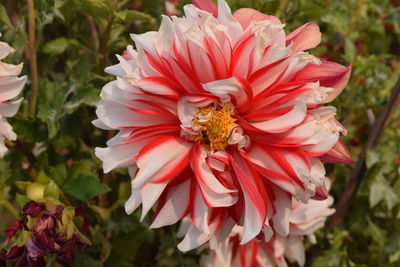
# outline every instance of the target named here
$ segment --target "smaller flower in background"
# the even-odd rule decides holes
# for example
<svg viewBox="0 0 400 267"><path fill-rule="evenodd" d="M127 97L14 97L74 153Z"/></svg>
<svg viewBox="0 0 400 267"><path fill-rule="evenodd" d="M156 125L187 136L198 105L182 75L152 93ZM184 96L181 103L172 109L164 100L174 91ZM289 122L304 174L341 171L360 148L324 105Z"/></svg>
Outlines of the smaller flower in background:
<svg viewBox="0 0 400 267"><path fill-rule="evenodd" d="M84 204L76 208L68 207L62 205L58 205L50 201L42 202L31 201L23 207L23 220L16 220L9 226L5 232L7 238L3 245L3 248L8 246L15 240L8 251L4 249L0 252L0 267L6 266L6 262L13 263L13 266L46 266L45 257L51 254L55 254L57 262L64 266L71 266L75 259L75 253L77 249L82 249L91 242L84 236L89 234L89 227L87 215L87 206Z"/></svg>
<svg viewBox="0 0 400 267"><path fill-rule="evenodd" d="M264 242L263 235L244 245L240 245L240 237L243 233L243 227L235 226L234 231L227 240L218 247L210 251L210 254L202 257L201 261L201 265L207 267L217 266L220 267L239 266L246 267L259 266L263 267L272 266L287 266L286 258L292 262L296 262L302 267L305 262L305 252L303 244L304 236L307 236L311 243L316 243L314 232L323 227L328 216L334 213L334 209L329 208L333 202L333 198L329 196L328 198L322 201L311 200L306 204L293 199L290 217L290 229L289 234L286 238L276 234L271 238L269 242Z"/></svg>
<svg viewBox="0 0 400 267"><path fill-rule="evenodd" d="M4 143L4 139L12 140L16 140L16 135L13 131L11 125L7 122L6 118L14 116L18 110L21 102L22 102L22 98L12 102L7 101L14 98L21 92L21 91L26 82L27 76L17 77L22 71L23 64L15 65L9 64L1 61L2 60L15 51L14 49L4 42L0 42L0 156L2 158L7 151L6 145L5 147Z"/></svg>

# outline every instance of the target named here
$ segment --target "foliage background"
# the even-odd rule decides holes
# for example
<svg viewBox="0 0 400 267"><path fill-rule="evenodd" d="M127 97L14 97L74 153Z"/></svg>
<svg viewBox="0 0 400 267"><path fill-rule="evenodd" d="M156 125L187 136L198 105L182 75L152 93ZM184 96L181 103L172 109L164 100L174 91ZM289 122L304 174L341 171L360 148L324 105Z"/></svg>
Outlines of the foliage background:
<svg viewBox="0 0 400 267"><path fill-rule="evenodd" d="M163 0L35 0L36 30L36 43L29 42L28 6L26 0L0 0L0 31L3 35L2 40L7 42L18 51L7 59L12 63L24 62L24 73L30 77L23 93L25 99L17 116L9 120L18 135L18 140L7 144L11 151L0 163L0 233L4 230L26 202L43 198L56 199L67 205L76 206L83 202L89 203L92 245L78 255L76 266L196 266L199 256L194 252L183 254L176 249L179 239L175 234L177 225L157 230L148 230L151 216L147 216L143 223L139 222L140 210L129 217L124 213L123 204L130 194L130 181L126 170L115 171L108 175L103 174L100 161L94 156L94 146L104 146L110 136L92 126L91 121L95 118L94 107L102 86L114 78L102 72L104 68L116 62L115 54L122 52L131 41L128 34L156 30L165 9ZM322 45L312 50L313 54L347 65L352 64L353 70L349 85L334 103L338 110L338 118L350 131L344 139L356 161L366 143L374 117L379 117L386 104L400 72L399 56L400 28L400 9L398 0L296 0L229 0L230 8L251 7L263 12L279 16L289 31L309 21L319 23L323 37ZM378 145L367 151L366 166L367 170L343 222L332 231L322 230L317 234L321 252L312 266L400 266L400 109L396 108ZM328 174L334 181L332 193L337 200L346 188L353 166L327 166ZM32 107L32 70L37 65L38 94L36 111ZM178 2L178 11L189 1ZM30 66L34 53L37 57L37 63ZM0 242L6 238L0 234Z"/></svg>

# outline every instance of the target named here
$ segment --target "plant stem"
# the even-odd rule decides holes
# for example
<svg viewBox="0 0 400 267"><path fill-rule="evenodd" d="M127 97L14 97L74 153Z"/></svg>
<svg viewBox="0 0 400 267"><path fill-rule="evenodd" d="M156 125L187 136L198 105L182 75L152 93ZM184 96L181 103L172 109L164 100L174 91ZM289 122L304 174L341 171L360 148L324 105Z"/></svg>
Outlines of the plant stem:
<svg viewBox="0 0 400 267"><path fill-rule="evenodd" d="M36 113L36 105L38 93L38 70L37 66L36 47L36 28L35 13L34 0L28 0L28 6L29 28L29 40L28 40L30 55L30 60L31 78L32 84L30 100L29 107L29 113L31 117L35 117Z"/></svg>
<svg viewBox="0 0 400 267"><path fill-rule="evenodd" d="M275 16L279 18L280 18L285 11L288 3L289 3L289 0L281 0L277 10L275 13Z"/></svg>
<svg viewBox="0 0 400 267"><path fill-rule="evenodd" d="M17 219L19 219L19 214L18 212L7 199L1 199L0 201L0 205L2 206L11 214Z"/></svg>

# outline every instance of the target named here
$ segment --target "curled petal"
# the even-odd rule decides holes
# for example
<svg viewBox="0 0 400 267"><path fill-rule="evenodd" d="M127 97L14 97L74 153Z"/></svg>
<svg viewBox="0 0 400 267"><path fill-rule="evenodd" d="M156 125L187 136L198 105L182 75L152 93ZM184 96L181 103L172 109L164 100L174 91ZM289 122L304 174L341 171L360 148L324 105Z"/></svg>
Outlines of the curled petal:
<svg viewBox="0 0 400 267"><path fill-rule="evenodd" d="M188 179L180 184L174 187L169 190L166 196L166 201L158 211L150 228L157 228L173 224L180 220L185 214L188 208L190 201L190 179Z"/></svg>
<svg viewBox="0 0 400 267"><path fill-rule="evenodd" d="M339 163L350 164L354 163L354 162L349 152L341 140L339 140L327 153L321 156L321 160L324 162L331 163Z"/></svg>
<svg viewBox="0 0 400 267"><path fill-rule="evenodd" d="M321 33L317 24L310 22L298 28L289 34L286 39L286 44L288 45L292 42L293 42L293 46L292 51L293 54L298 52L307 50L316 47L321 41Z"/></svg>
<svg viewBox="0 0 400 267"><path fill-rule="evenodd" d="M211 0L192 0L193 5L198 8L204 11L206 11L210 13L215 17L219 16L218 15L218 9L216 4Z"/></svg>
<svg viewBox="0 0 400 267"><path fill-rule="evenodd" d="M137 165L139 170L132 182L132 184L135 188L139 188L149 181L156 182L164 182L178 175L186 166L189 160L189 153L191 149L191 145L174 136L159 136L142 148L137 157Z"/></svg>
<svg viewBox="0 0 400 267"><path fill-rule="evenodd" d="M250 103L252 99L252 91L249 84L244 79L237 77L233 77L231 78L222 80L218 80L203 84L203 88L207 91L219 97L223 100L229 100L229 96L233 97L235 101L239 111L243 111L248 108Z"/></svg>
<svg viewBox="0 0 400 267"><path fill-rule="evenodd" d="M349 79L351 72L351 67L345 67L339 64L331 62L326 61L318 65L310 64L298 72L294 80L308 82L315 82L319 81L322 86L326 87L330 87L334 89L330 94L325 101L326 104L331 101L337 97L342 91L346 85Z"/></svg>
<svg viewBox="0 0 400 267"><path fill-rule="evenodd" d="M273 24L281 24L281 21L276 17L271 15L267 15L260 12L256 10L249 8L239 8L233 15L239 22L241 25L243 29L245 29L254 21L258 21L267 20L272 21Z"/></svg>

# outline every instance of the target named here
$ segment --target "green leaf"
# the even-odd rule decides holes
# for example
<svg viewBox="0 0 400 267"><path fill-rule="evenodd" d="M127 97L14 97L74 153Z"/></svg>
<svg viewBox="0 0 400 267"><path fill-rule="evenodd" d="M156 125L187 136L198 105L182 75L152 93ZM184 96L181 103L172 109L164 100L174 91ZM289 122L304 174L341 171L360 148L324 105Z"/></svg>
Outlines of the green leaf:
<svg viewBox="0 0 400 267"><path fill-rule="evenodd" d="M96 177L83 175L79 177L68 181L64 184L63 189L64 191L77 199L84 202L103 193L110 191L110 188L106 185L101 183Z"/></svg>
<svg viewBox="0 0 400 267"><path fill-rule="evenodd" d="M60 125L59 120L63 114L64 110L63 108L65 99L65 93L60 85L55 82L51 82L43 79L40 90L39 99L38 112L37 117L47 124L48 130L48 135L50 139L54 137L57 133L59 129Z"/></svg>
<svg viewBox="0 0 400 267"><path fill-rule="evenodd" d="M156 20L151 15L141 12L134 10L124 10L124 11L116 13L117 18L118 18L124 22L127 23L131 23L137 21L144 21L153 22Z"/></svg>
<svg viewBox="0 0 400 267"><path fill-rule="evenodd" d="M65 104L65 107L68 112L71 113L76 110L76 109L82 105L85 105L95 107L97 103L100 99L99 94L99 90L93 87L82 87L77 89L72 99Z"/></svg>
<svg viewBox="0 0 400 267"><path fill-rule="evenodd" d="M56 200L59 198L59 189L57 185L52 181L51 182L47 184L44 190L44 197L46 198L50 198Z"/></svg>
<svg viewBox="0 0 400 267"><path fill-rule="evenodd" d="M370 188L370 193L369 197L370 207L373 207L377 205L380 201L384 200L387 207L390 211L399 201L398 197L394 191L390 186L382 175L378 175L371 185Z"/></svg>
<svg viewBox="0 0 400 267"><path fill-rule="evenodd" d="M0 21L1 21L11 28L14 28L11 22L7 13L7 11L3 5L1 3L0 5Z"/></svg>
<svg viewBox="0 0 400 267"><path fill-rule="evenodd" d="M55 39L51 41L46 43L42 50L43 53L51 55L58 55L64 53L69 46L71 45L75 45L79 46L79 43L75 40L62 37L61 38Z"/></svg>
<svg viewBox="0 0 400 267"><path fill-rule="evenodd" d="M111 13L112 11L112 7L110 1L106 0L81 0L79 1L84 12L86 12L92 16L96 19L104 19L108 17Z"/></svg>
<svg viewBox="0 0 400 267"><path fill-rule="evenodd" d="M0 160L0 189L4 186L6 182L11 176L11 171L9 162L3 161L5 160Z"/></svg>

